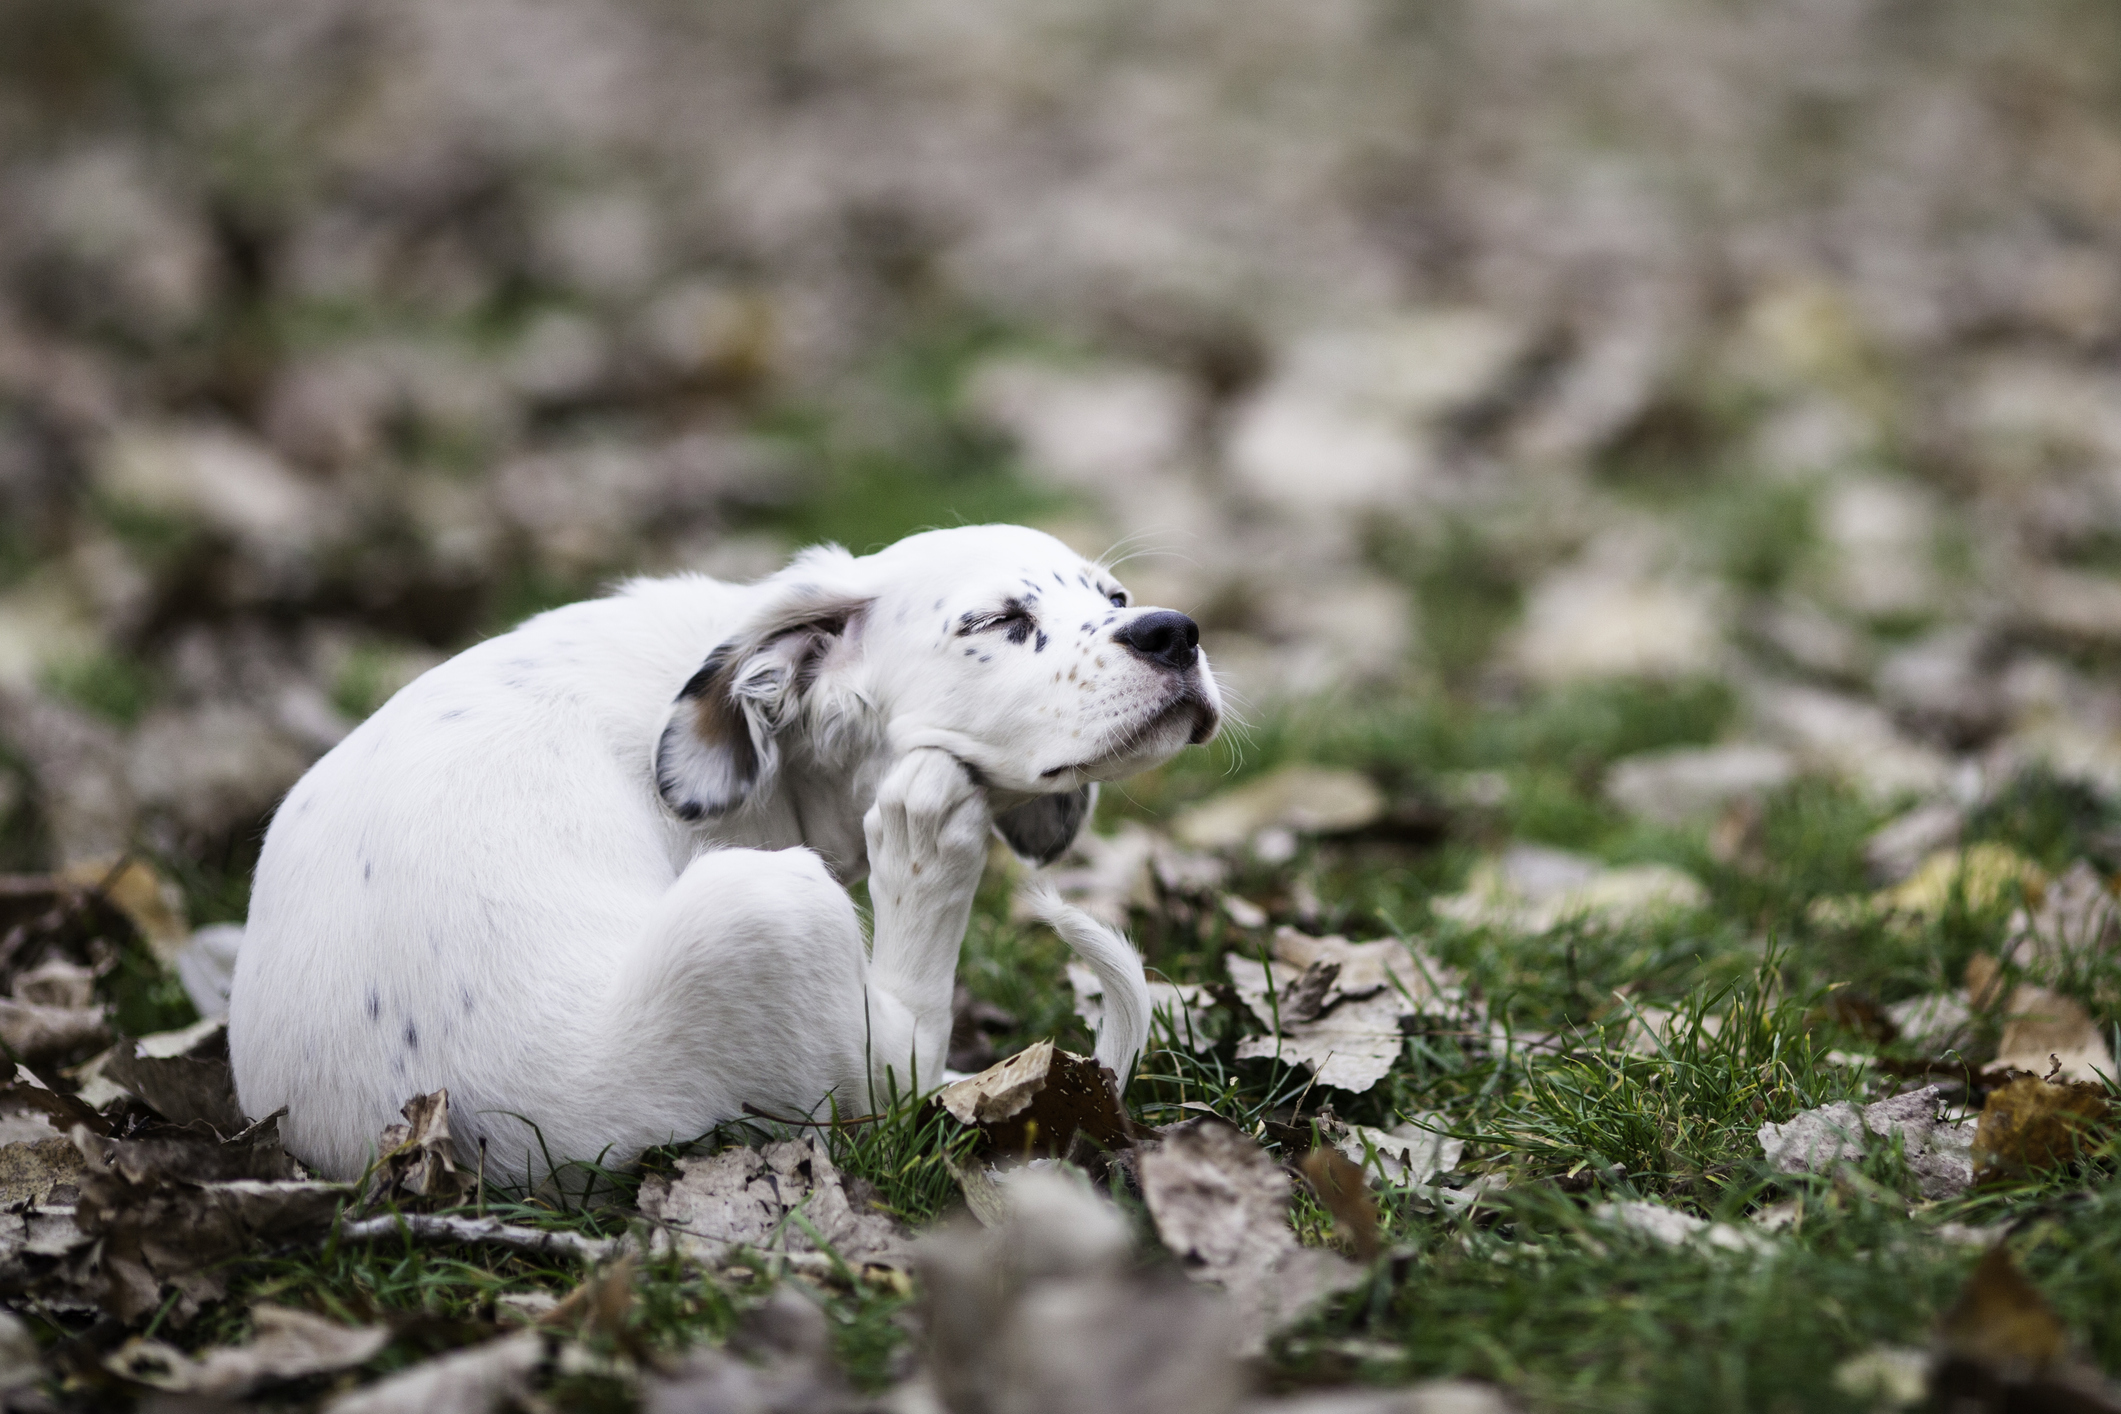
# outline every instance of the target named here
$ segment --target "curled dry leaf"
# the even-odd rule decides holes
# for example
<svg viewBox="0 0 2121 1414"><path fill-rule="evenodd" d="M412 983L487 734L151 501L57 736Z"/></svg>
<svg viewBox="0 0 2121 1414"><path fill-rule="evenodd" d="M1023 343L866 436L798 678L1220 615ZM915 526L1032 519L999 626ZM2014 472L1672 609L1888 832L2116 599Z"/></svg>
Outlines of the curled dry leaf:
<svg viewBox="0 0 2121 1414"><path fill-rule="evenodd" d="M1138 1161L1143 1194L1161 1240L1193 1279L1218 1284L1229 1294L1235 1328L1243 1353L1257 1353L1273 1331L1304 1314L1315 1302L1360 1280L1362 1270L1336 1254L1300 1247L1288 1223L1289 1178L1256 1143L1222 1121L1202 1119L1166 1129L1161 1143Z"/></svg>
<svg viewBox="0 0 2121 1414"><path fill-rule="evenodd" d="M1276 932L1271 959L1264 963L1232 953L1224 959L1237 994L1270 1032L1240 1042L1237 1058L1276 1058L1314 1070L1321 1084L1357 1093L1373 1087L1400 1057L1407 1032L1402 1023L1423 1016L1461 1017L1467 1005L1456 976L1407 943L1392 939L1354 944L1339 936L1313 937L1286 926Z"/></svg>
<svg viewBox="0 0 2121 1414"><path fill-rule="evenodd" d="M460 1167L449 1128L447 1089L408 1099L401 1111L407 1123L385 1127L378 1144L379 1155L363 1203L370 1207L386 1202L446 1207L476 1189L476 1175Z"/></svg>
<svg viewBox="0 0 2121 1414"><path fill-rule="evenodd" d="M1972 1155L1978 1176L1985 1181L2007 1179L2073 1161L2098 1142L2096 1136L2111 1120L2111 1107L2101 1085L2064 1079L2046 1080L2031 1074L2020 1074L1988 1093L1973 1140Z"/></svg>
<svg viewBox="0 0 2121 1414"><path fill-rule="evenodd" d="M325 1406L326 1414L430 1414L445 1410L455 1414L480 1414L515 1405L528 1404L532 1378L549 1357L548 1337L538 1330L525 1330L426 1361L376 1383L337 1398Z"/></svg>
<svg viewBox="0 0 2121 1414"><path fill-rule="evenodd" d="M935 1098L941 1108L962 1124L980 1129L984 1153L1000 1157L1067 1156L1080 1136L1098 1148L1113 1149L1131 1141L1133 1125L1119 1099L1112 1072L1094 1060L1059 1050L1049 1041L1041 1041L985 1071L944 1088Z"/></svg>
<svg viewBox="0 0 2121 1414"><path fill-rule="evenodd" d="M670 1239L680 1252L712 1268L726 1265L748 1250L777 1255L833 1252L853 1270L876 1265L906 1270L908 1236L898 1223L873 1207L865 1184L844 1180L819 1138L810 1136L754 1149L737 1145L703 1158L679 1159L677 1179L652 1176L641 1185L639 1205L644 1215L669 1229Z"/></svg>
<svg viewBox="0 0 2121 1414"><path fill-rule="evenodd" d="M1837 1164L1862 1158L1876 1141L1898 1135L1909 1169L1916 1174L1924 1198L1944 1198L1963 1191L1973 1181L1971 1123L1948 1124L1940 1121L1941 1092L1933 1085L1863 1107L1842 1100L1798 1114L1784 1124L1763 1124L1757 1136L1772 1167L1783 1173L1829 1173Z"/></svg>
<svg viewBox="0 0 2121 1414"><path fill-rule="evenodd" d="M1368 1191L1363 1168L1333 1147L1318 1147L1305 1156L1299 1168L1319 1201L1332 1215L1339 1233L1348 1240L1357 1260L1368 1262L1376 1256L1382 1247L1376 1205Z"/></svg>
<svg viewBox="0 0 2121 1414"><path fill-rule="evenodd" d="M238 1133L248 1125L235 1095L224 1020L210 1019L183 1030L152 1035L133 1041L123 1040L95 1062L95 1073L143 1101L160 1115L175 1124L205 1123L221 1134Z"/></svg>
<svg viewBox="0 0 2121 1414"><path fill-rule="evenodd" d="M373 1358L391 1339L387 1327L348 1327L303 1311L274 1306L258 1306L252 1313L256 1335L246 1346L211 1347L193 1356L157 1340L135 1338L104 1358L104 1367L125 1379L167 1391L223 1398L238 1398L272 1383L355 1368Z"/></svg>

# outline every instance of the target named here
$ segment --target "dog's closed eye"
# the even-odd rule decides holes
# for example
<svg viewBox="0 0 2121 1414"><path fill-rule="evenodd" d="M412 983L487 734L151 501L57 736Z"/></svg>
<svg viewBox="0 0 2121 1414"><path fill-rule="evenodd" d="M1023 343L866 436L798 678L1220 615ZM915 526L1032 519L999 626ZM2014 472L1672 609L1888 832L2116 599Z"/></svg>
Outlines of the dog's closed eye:
<svg viewBox="0 0 2121 1414"><path fill-rule="evenodd" d="M1023 600L1011 598L998 609L984 612L969 612L961 617L957 634L961 637L998 630L1004 631L1010 643L1020 644L1028 640L1037 630L1037 620L1030 608Z"/></svg>

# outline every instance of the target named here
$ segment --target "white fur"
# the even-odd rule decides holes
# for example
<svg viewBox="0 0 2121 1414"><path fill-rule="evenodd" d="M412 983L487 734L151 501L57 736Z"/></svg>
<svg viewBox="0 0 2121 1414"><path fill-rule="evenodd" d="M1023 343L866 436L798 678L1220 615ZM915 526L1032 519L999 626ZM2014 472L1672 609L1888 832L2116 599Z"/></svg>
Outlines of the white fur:
<svg viewBox="0 0 2121 1414"><path fill-rule="evenodd" d="M859 560L832 547L804 553L784 572L749 587L694 576L630 582L610 597L557 609L461 654L407 686L292 788L267 833L229 1007L230 1044L240 1101L252 1117L286 1106L289 1148L329 1176L357 1175L406 1098L446 1087L460 1143L487 1142L490 1174L527 1181L562 1158L625 1160L651 1144L693 1138L751 1105L776 1114L858 1113L941 1080L957 959L996 810L1052 808L1071 793L1152 765L1214 730L1220 703L1205 658L1184 673L1130 651L1112 637L1144 609L1113 607L1114 578L1047 536L1014 526L931 531ZM1139 960L1117 934L1084 932L1064 912L1048 915L1106 979L1109 1022L1099 1053L1124 1077L1140 1047L1148 1005ZM845 887L868 874L874 915L870 948ZM1036 623L990 619L1014 598Z"/></svg>

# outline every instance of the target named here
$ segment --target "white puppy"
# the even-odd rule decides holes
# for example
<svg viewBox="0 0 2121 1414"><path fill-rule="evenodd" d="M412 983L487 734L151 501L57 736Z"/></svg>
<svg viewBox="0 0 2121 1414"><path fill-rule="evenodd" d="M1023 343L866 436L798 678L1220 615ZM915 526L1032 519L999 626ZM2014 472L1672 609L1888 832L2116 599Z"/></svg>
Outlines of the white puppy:
<svg viewBox="0 0 2121 1414"><path fill-rule="evenodd" d="M357 1175L405 1099L447 1086L459 1143L487 1142L490 1173L531 1180L559 1159L626 1160L651 1144L693 1138L751 1105L781 1115L864 1112L942 1079L958 954L993 827L1022 855L1043 863L1067 848L1092 803L1094 784L1154 765L1217 730L1220 700L1190 618L1131 606L1114 576L1041 532L985 525L921 534L865 558L822 547L751 587L694 576L630 582L613 596L548 612L435 668L395 696L292 788L267 832L230 1002L229 1039L240 1103L254 1117L285 1106L289 1149L329 1176ZM1098 1054L1124 1078L1146 1034L1147 996L1139 959L1122 938L1049 900L1049 917L1105 979L1109 1016ZM867 950L846 885L869 875L875 941Z"/></svg>

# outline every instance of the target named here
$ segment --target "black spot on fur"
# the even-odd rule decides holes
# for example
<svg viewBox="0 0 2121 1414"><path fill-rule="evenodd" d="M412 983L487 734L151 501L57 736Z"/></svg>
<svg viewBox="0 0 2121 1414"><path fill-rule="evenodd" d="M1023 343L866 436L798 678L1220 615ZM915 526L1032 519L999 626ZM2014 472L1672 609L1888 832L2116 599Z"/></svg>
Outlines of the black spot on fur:
<svg viewBox="0 0 2121 1414"><path fill-rule="evenodd" d="M418 1051L418 1032L416 1023L408 1022L404 1030L404 1039L407 1050L412 1051Z"/></svg>
<svg viewBox="0 0 2121 1414"><path fill-rule="evenodd" d="M1036 634L1035 652L1042 652L1044 648L1048 645L1049 639L1047 634L1039 630Z"/></svg>
<svg viewBox="0 0 2121 1414"><path fill-rule="evenodd" d="M475 1008L475 998L469 986L460 987L460 992L462 1008L465 1014L471 1014Z"/></svg>
<svg viewBox="0 0 2121 1414"><path fill-rule="evenodd" d="M371 861L364 861L362 871L364 882L369 881L372 877L373 866Z"/></svg>
<svg viewBox="0 0 2121 1414"><path fill-rule="evenodd" d="M380 999L378 989L372 985L368 990L365 1002L365 1008L368 1018L372 1023L380 1020Z"/></svg>

